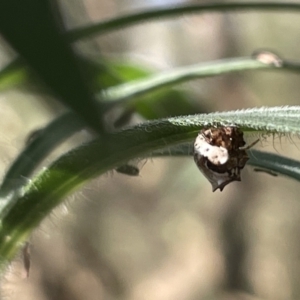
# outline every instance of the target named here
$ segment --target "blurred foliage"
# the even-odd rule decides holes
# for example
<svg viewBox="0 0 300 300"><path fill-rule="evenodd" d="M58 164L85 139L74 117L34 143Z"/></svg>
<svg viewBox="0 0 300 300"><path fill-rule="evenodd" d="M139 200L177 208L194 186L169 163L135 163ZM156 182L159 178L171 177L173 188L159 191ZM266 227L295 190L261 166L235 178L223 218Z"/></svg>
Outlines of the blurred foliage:
<svg viewBox="0 0 300 300"><path fill-rule="evenodd" d="M98 54L93 58L79 50L81 45L72 46L70 42L106 33L144 21L196 12L255 11L300 11L300 4L282 2L194 4L173 6L143 11L113 18L67 31L62 21L63 10L50 0L23 1L7 0L0 3L0 33L22 58L15 59L0 71L0 89L3 93L9 89L20 88L23 92L43 95L46 102L56 99L72 110L56 118L32 138L7 171L0 189L0 251L2 270L25 244L24 261L28 270L29 260L27 240L35 228L73 191L97 176L113 169L123 173L133 172L136 177L140 170L130 160L159 156L190 156L191 144L200 129L206 126L218 126L233 125L238 126L248 134L278 137L299 134L299 106L294 106L237 110L230 110L230 105L234 105L250 94L255 97L239 79L248 77L241 71L252 70L259 79L258 69L267 69L277 74L282 70L294 72L294 76L298 76L300 62L277 56L271 51L259 51L251 57L237 57L238 47L233 42L230 49L232 58L219 60L212 59L210 63L198 63L196 58L191 65L177 66L161 72L159 68L150 67L137 59L133 60L121 54L114 58ZM236 199L223 211L221 222L215 214L216 225L224 238L221 242L214 240L210 243L221 243L224 250L222 254L209 245L206 250L193 243L192 239L183 244L191 246L184 251L184 257L193 257L197 262L197 255L189 255L188 251L195 248L197 253L203 251L213 256L207 262L209 266L206 270L212 269L214 260L218 261L218 271L227 273L227 284L224 290L234 294L241 290L252 293L250 281L244 273L240 264L245 263L244 240L238 232L242 205ZM252 151L250 163L254 166L299 180L299 161L263 151ZM32 176L42 161L48 157L50 152L75 133L84 128L95 129L91 133L92 141L66 152L45 168ZM167 232L174 230L178 224L183 224L182 228L196 228L194 238L201 234L202 226L193 215L194 207L186 196L190 193L187 187L193 184L194 180L185 180L183 184L173 184L172 191L181 195L191 207L192 212L186 220L184 208L180 211L182 218L173 215L171 225L165 224ZM111 285L108 294L114 298L126 297L121 277L123 259L116 275L100 257L97 265L108 273L100 276L105 283L105 277ZM186 85L184 89L175 85L188 81L234 72L238 74L219 78L218 86L214 81L210 96L205 95L203 86L198 82L202 89L195 100L195 86ZM207 114L210 99L220 99L227 108L228 112ZM85 251L92 251L102 247L95 237L88 241L78 232L78 245L86 245ZM129 224L141 224L133 227L138 237L142 231L143 222L147 224L147 218L142 216L140 223L131 213L124 228ZM225 50L221 49L227 34L225 26L220 26L220 36L214 31L219 52L224 56ZM151 196L155 198L155 189L160 183L163 191L169 180L155 174L156 184ZM191 289L183 293L181 299L195 299L197 293ZM158 222L164 223L164 213L168 213L168 209L157 204L158 213L163 213ZM203 185L199 192L203 203L210 199ZM177 31L179 51L184 48L184 36ZM203 283L200 297L210 294L208 284ZM136 35L147 47L148 34L142 30L143 35ZM97 195L98 202L105 203L104 188ZM193 30L201 31L201 26L186 27L193 37ZM155 35L161 44L165 36L162 31ZM129 125L134 116L140 121L137 125ZM214 297L222 299L225 295L213 291ZM175 55L170 40L165 43ZM154 222L149 224L148 233L156 226ZM174 264L177 256L172 254L170 264ZM222 280L210 272L216 283ZM123 220L120 214L110 220ZM137 291L130 299L139 299ZM214 50L213 46L205 55L209 56ZM274 85L274 98L276 91L281 85ZM192 59L182 51L184 59ZM174 292L180 284L173 284ZM210 86L207 78L203 85ZM223 101L224 95L231 101ZM132 41L136 36L130 33ZM167 199L164 205L171 205ZM184 264L195 265L193 261ZM174 174L177 166L174 162ZM290 75L282 73L285 78ZM33 109L32 116L37 112Z"/></svg>

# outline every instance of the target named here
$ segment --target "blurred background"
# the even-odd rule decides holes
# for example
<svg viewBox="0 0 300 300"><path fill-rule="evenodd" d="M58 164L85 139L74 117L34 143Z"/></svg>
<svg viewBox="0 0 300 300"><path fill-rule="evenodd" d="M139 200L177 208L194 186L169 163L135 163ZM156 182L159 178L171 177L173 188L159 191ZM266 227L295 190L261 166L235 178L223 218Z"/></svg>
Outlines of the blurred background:
<svg viewBox="0 0 300 300"><path fill-rule="evenodd" d="M3 299L43 300L54 299L156 300L237 299L300 299L300 243L298 234L300 229L299 183L289 179L256 172L248 165L242 175L242 182L232 183L221 192L212 193L210 185L198 170L191 158L182 158L158 158L140 159L131 163L140 169L140 175L134 178L113 171L95 180L70 197L48 217L34 233L30 239L31 265L29 279L24 271L22 253L10 265L1 283L1 295ZM296 13L270 13L246 12L183 15L169 20L159 19L76 43L76 50L95 60L100 53L107 59L117 58L157 72L177 67L231 57L248 56L256 49L270 49L287 59L296 60L300 58L299 37L300 18ZM280 71L251 71L190 82L177 87L194 107L194 113L239 109L260 106L299 105L299 74ZM62 108L57 103L42 96L22 90L10 90L0 93L0 116L1 169L3 175L14 158L24 146L28 135L33 131L46 125ZM193 3L193 1L176 0L63 0L60 5L68 29L73 28L142 9L184 3ZM298 159L300 153L300 144L298 136L263 136L256 149L275 152ZM72 145L88 139L88 133L83 131L55 152L54 157ZM0 43L0 67L5 66L13 56L4 43ZM42 166L49 164L49 158Z"/></svg>

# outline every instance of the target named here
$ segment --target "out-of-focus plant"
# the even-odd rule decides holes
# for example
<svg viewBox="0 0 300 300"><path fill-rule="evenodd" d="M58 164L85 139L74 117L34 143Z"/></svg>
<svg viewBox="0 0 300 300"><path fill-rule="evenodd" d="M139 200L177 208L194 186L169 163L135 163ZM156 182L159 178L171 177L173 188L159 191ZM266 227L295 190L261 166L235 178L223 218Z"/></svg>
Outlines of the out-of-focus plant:
<svg viewBox="0 0 300 300"><path fill-rule="evenodd" d="M59 10L53 6L53 1L42 0L30 1L3 0L0 5L0 32L20 56L0 72L0 90L19 86L38 89L55 96L72 110L68 113L60 116L38 133L12 164L4 178L0 190L0 258L3 266L9 262L27 239L34 228L69 194L93 178L113 169L123 167L129 160L139 157L170 155L190 155L190 144L195 138L199 130L206 126L237 126L245 132L262 132L268 134L291 134L300 132L300 106L284 107L259 108L217 113L189 115L195 112L194 107L188 102L185 94L173 88L175 84L198 78L203 78L233 72L264 69L278 71L282 70L300 72L300 64L280 58L270 52L259 53L251 57L234 58L179 68L156 74L143 68L127 64L102 60L96 63L75 54L69 44L73 41L90 37L147 20L154 20L158 17L174 17L183 13L239 11L255 10L300 11L300 5L293 3L236 3L180 6L141 12L113 19L65 33L58 20ZM45 158L53 148L84 127L90 127L99 134L94 140L64 154L53 163L29 180L23 180L29 178L41 160ZM252 150L250 164L299 180L299 162L273 154ZM109 131L104 121L105 113L118 106L124 112L119 121L119 126L133 110L149 121L134 126ZM88 80L83 80L83 72Z"/></svg>

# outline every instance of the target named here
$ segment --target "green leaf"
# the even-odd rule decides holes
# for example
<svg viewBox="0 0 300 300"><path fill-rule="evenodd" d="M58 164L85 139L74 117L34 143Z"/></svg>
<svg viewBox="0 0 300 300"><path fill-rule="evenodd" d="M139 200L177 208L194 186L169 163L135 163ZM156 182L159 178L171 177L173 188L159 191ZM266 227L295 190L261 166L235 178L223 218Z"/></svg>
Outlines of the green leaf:
<svg viewBox="0 0 300 300"><path fill-rule="evenodd" d="M149 92L167 87L194 79L205 78L222 74L248 70L269 69L280 69L272 65L263 63L250 57L242 57L240 58L236 58L219 60L212 62L204 63L181 67L149 76L149 77L137 80L106 89L102 97L107 101L110 101L112 104L122 102L125 100L130 102L134 99Z"/></svg>
<svg viewBox="0 0 300 300"><path fill-rule="evenodd" d="M106 96L108 104L104 109L109 109L116 105L123 105L136 111L142 115L149 118L166 114L189 113L192 107L186 104L187 100L181 93L174 91L164 91L160 94L155 96L150 95L146 98L142 97L150 92L179 82L200 77L218 75L223 73L255 68L269 68L273 69L274 67L259 62L250 58L240 58L217 61L213 63L194 65L180 68L160 74L150 76L150 78L142 79L111 88ZM84 122L76 121L76 114L68 113L52 122L41 134L39 138L32 144L27 147L18 157L6 175L2 188L6 186L8 181L12 182L20 178L27 177L46 155L61 142L85 126ZM147 72L136 68L132 68L133 73L144 74ZM35 159L28 161L27 157L34 157ZM167 105L175 108L170 110ZM53 137L57 137L57 142L54 141ZM2 195L7 193L6 188ZM122 64L116 64L117 68ZM113 67L112 72L117 71ZM175 93L174 98L171 93Z"/></svg>
<svg viewBox="0 0 300 300"><path fill-rule="evenodd" d="M25 68L25 66L20 58L17 58L11 62L5 67L0 71L0 91L21 85L27 83L29 75L28 74L28 68Z"/></svg>
<svg viewBox="0 0 300 300"><path fill-rule="evenodd" d="M2 35L9 43L21 56L28 64L45 84L57 95L59 100L75 111L79 116L83 117L90 126L99 131L103 131L101 117L102 112L100 108L96 106L95 100L87 87L79 68L76 58L69 44L62 34L63 30L61 25L59 12L56 1L44 0L26 0L22 1L14 0L2 0L0 3L0 31Z"/></svg>
<svg viewBox="0 0 300 300"><path fill-rule="evenodd" d="M210 62L181 67L148 76L148 77L117 85L109 88L104 91L102 97L107 103L108 107L112 107L120 104L125 105L128 109L132 109L136 111L146 118L151 119L160 118L172 115L187 114L191 114L200 111L194 105L188 102L187 97L175 90L168 90L169 87L191 80L210 77L228 73L251 70L286 70L296 72L300 72L300 64L296 62L291 62L283 59L281 66L276 66L272 64L263 63L251 57L236 58L224 59Z"/></svg>
<svg viewBox="0 0 300 300"><path fill-rule="evenodd" d="M136 63L129 63L125 61L113 61L109 64L111 68L125 83L106 89L102 98L109 101L114 106L112 102L116 101L118 105L125 105L127 109L131 110L138 113L146 119L156 119L179 115L204 112L200 110L200 102L197 106L188 99L187 93L185 93L176 89L164 88L162 86L171 86L172 83L167 84L166 81L170 79L172 72L164 73L164 83L158 83L152 80L162 75L158 71L156 75L154 71L147 68ZM147 87L147 83L154 85L151 88ZM176 68L174 72L179 71ZM186 67L187 71L190 67ZM173 81L174 85L177 81Z"/></svg>
<svg viewBox="0 0 300 300"><path fill-rule="evenodd" d="M251 150L249 153L250 159L248 163L250 165L275 172L275 174L286 176L294 179L300 181L300 162L289 158L272 153L269 153L255 150Z"/></svg>
<svg viewBox="0 0 300 300"><path fill-rule="evenodd" d="M151 20L164 17L169 17L180 16L184 14L223 12L228 11L238 12L251 10L260 11L289 11L294 12L300 10L300 4L280 2L261 2L257 3L224 3L202 4L192 4L176 6L172 6L171 8L162 8L144 11L110 19L110 20L101 22L84 27L75 29L67 33L66 34L69 41L73 42L85 38L89 38L94 35L101 34L127 26L131 26L140 22L145 22L145 20ZM3 75L0 71L0 90L7 85L8 77L5 77L5 81L2 81ZM14 74L10 73L10 80L13 76L17 80L21 78L16 75L24 74L20 69L18 74ZM16 62L12 62L13 65L16 65Z"/></svg>
<svg viewBox="0 0 300 300"><path fill-rule="evenodd" d="M0 256L4 262L10 260L30 233L52 209L60 203L65 196L81 186L87 181L111 169L121 165L134 158L148 155L153 151L181 143L191 142L203 126L225 126L232 125L237 126L246 132L258 131L271 133L275 132L282 133L300 133L300 106L283 107L259 108L228 112L179 117L147 122L124 130L100 137L96 140L71 151L60 158L46 170L37 175L25 188L24 194L17 195L12 207L2 198L2 206L0 238ZM5 209L7 204L10 209Z"/></svg>
<svg viewBox="0 0 300 300"><path fill-rule="evenodd" d="M28 143L26 147L14 161L3 179L0 190L0 197L4 198L13 196L14 192L18 192L19 188L23 186L27 179L32 173L39 163L57 146L67 138L68 138L73 134L86 126L85 122L74 113L67 113L51 122L48 126L40 131L33 141Z"/></svg>

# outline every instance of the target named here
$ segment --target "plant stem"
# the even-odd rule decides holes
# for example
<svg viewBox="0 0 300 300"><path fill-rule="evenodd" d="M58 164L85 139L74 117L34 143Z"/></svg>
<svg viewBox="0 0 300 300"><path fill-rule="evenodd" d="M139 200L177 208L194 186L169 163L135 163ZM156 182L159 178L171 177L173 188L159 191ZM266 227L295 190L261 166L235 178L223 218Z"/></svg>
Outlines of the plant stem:
<svg viewBox="0 0 300 300"><path fill-rule="evenodd" d="M232 11L233 12L254 11L258 12L267 11L285 11L296 12L300 11L300 4L289 2L237 2L227 3L219 2L221 3L205 4L197 4L173 6L170 8L160 8L134 13L119 17L113 18L108 20L69 31L67 34L67 38L72 42L86 38L89 38L95 35L100 34L130 26L143 22L164 17L169 17L179 16L183 14L208 13L219 13Z"/></svg>

